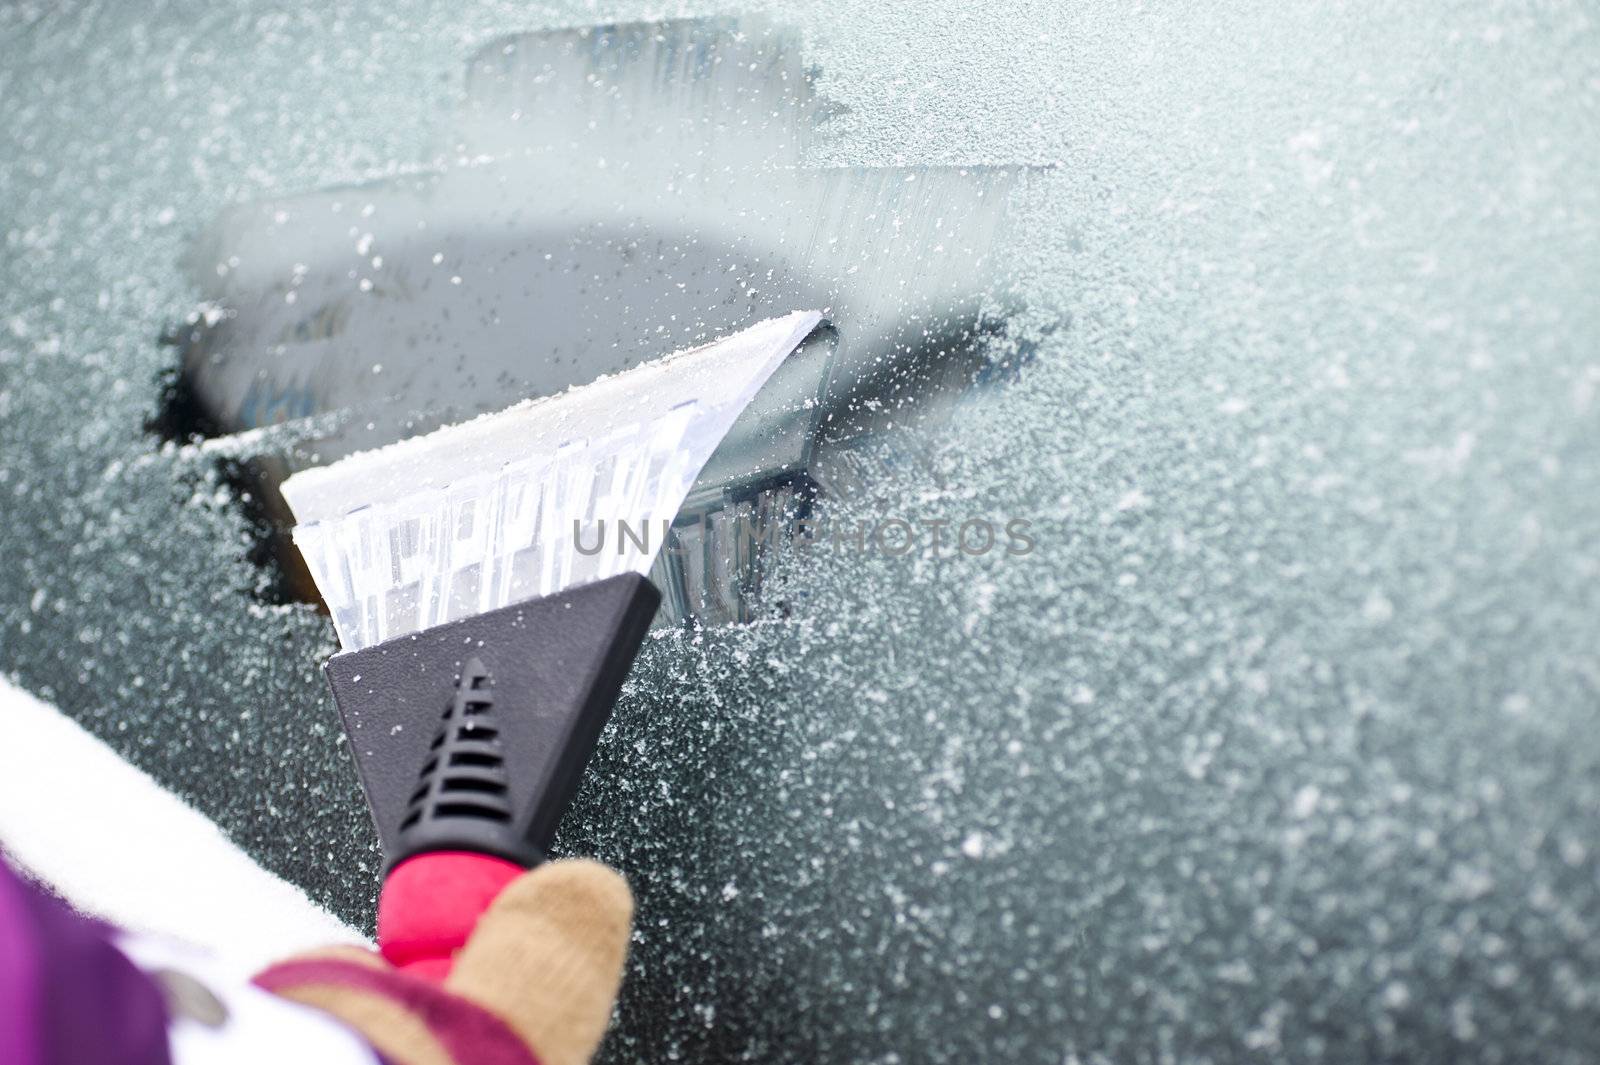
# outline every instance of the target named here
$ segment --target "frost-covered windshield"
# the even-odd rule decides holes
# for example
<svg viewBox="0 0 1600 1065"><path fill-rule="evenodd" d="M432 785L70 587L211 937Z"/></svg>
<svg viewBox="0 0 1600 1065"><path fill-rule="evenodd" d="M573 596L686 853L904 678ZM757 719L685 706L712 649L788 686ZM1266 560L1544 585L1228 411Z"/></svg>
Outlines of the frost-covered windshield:
<svg viewBox="0 0 1600 1065"><path fill-rule="evenodd" d="M380 858L320 667L337 641L277 538L271 492L290 470L634 362L621 347L678 346L800 304L835 308L849 400L798 469L833 536L811 550L786 541L763 555L760 597L682 608L715 624L659 627L646 645L557 843L622 869L640 900L628 977L605 1061L1592 1061L1600 1045L1600 653L1600 31L1584 5L1162 5L1025 3L688 5L671 24L753 43L752 80L695 106L756 124L678 128L670 145L628 132L672 81L611 94L603 150L588 123L525 126L541 86L517 49L661 16L641 3L23 3L0 9L0 667L192 803L259 861L357 925L370 924ZM507 208L499 163L532 141L519 166L589 175L562 191L638 206L637 217ZM560 311L543 325L521 298L546 273ZM758 182L747 130L794 171ZM525 366L505 326L555 337ZM950 180L933 199L901 185Z"/></svg>

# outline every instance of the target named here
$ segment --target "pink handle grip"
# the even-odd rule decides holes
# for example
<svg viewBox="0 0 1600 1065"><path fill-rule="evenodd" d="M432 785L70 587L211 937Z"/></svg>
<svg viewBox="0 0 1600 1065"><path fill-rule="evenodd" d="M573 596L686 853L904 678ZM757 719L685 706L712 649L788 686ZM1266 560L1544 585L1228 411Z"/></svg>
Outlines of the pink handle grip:
<svg viewBox="0 0 1600 1065"><path fill-rule="evenodd" d="M376 935L382 955L398 969L437 983L447 978L456 953L464 946L479 918L506 885L526 871L514 863L486 855L467 852L431 852L405 859L390 872L380 894Z"/></svg>

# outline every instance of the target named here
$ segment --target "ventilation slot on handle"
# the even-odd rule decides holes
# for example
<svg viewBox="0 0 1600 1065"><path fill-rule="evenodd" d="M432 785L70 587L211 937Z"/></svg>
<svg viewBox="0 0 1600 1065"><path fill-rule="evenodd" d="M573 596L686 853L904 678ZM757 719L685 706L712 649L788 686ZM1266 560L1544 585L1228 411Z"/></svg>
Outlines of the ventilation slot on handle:
<svg viewBox="0 0 1600 1065"><path fill-rule="evenodd" d="M495 714L491 677L482 662L475 657L464 665L451 703L446 709L400 826L403 846L406 836L449 834L451 821L506 824L512 819L508 782Z"/></svg>

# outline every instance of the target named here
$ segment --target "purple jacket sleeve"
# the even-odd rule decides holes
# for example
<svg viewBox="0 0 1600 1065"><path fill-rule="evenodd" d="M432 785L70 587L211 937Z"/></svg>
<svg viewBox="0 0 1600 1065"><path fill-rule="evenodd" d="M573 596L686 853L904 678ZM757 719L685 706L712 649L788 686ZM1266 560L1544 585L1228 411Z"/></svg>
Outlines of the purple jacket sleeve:
<svg viewBox="0 0 1600 1065"><path fill-rule="evenodd" d="M0 1061L20 1065L76 1065L87 1061L111 1065L170 1065L164 1001L158 988L111 943L109 928L75 913L58 900L24 881L0 860Z"/></svg>

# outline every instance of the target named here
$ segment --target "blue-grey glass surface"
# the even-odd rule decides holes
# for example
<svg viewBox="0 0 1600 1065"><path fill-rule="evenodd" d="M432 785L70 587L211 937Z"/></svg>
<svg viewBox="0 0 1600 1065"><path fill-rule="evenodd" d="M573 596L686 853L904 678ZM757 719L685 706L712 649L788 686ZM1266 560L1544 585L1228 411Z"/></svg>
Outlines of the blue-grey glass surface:
<svg viewBox="0 0 1600 1065"><path fill-rule="evenodd" d="M888 4L679 5L680 16L758 15L793 34L825 108L799 162L811 168L1017 167L982 295L1001 328L966 358L974 385L875 418L820 508L835 529L904 520L921 538L904 554L841 541L785 552L774 574L785 610L756 624L659 633L648 641L559 842L617 865L638 893L637 933L607 1061L1594 1061L1600 1043L1600 164L1600 30L1587 4ZM330 189L399 182L459 164L468 57L510 35L659 16L644 3L102 3L0 7L0 665L212 817L253 856L353 922L371 921L376 845L319 670L335 637L313 605L269 594L275 578L229 448L252 462L260 440L164 441L156 429L182 354L169 339L208 314L194 250L228 211ZM1026 534L963 552L956 533L978 519ZM849 294L845 274L806 282Z"/></svg>

